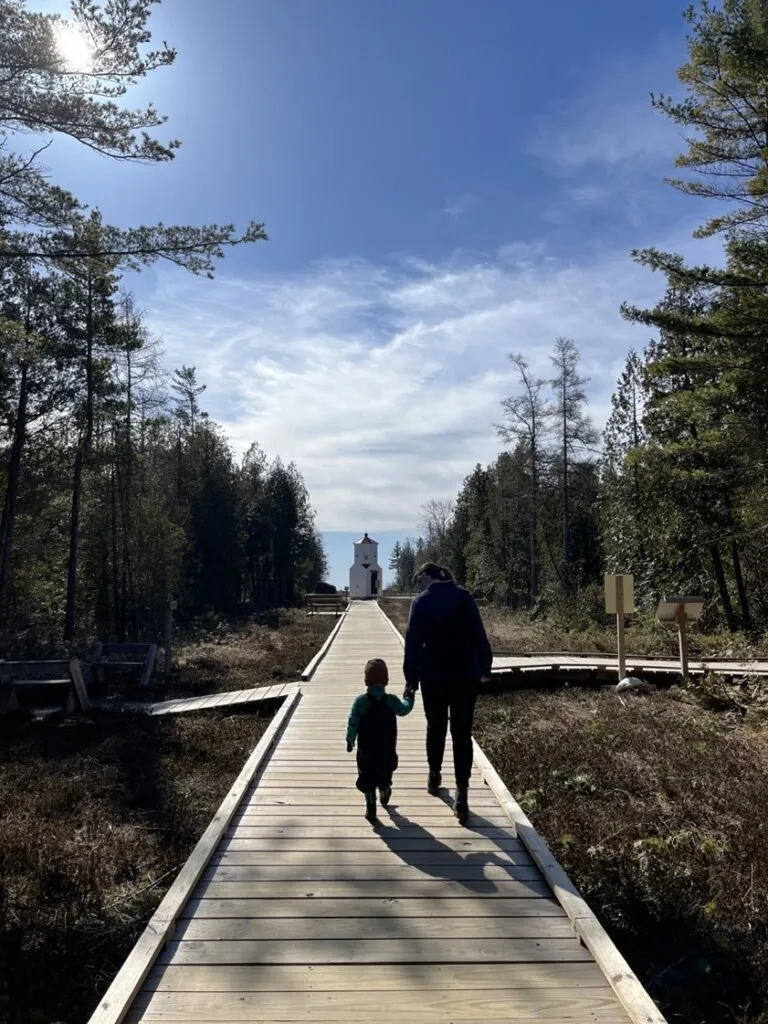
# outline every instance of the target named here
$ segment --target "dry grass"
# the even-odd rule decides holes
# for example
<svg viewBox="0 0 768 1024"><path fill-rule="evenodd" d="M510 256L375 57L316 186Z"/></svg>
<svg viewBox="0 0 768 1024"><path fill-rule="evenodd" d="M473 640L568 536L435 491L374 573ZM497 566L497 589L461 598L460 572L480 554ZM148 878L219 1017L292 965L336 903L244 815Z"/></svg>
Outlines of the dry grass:
<svg viewBox="0 0 768 1024"><path fill-rule="evenodd" d="M555 615L535 619L524 613L515 613L491 606L484 606L480 609L494 653L499 656L520 653L616 653L616 625L606 617L595 618L574 611L570 616ZM691 657L716 657L746 659L767 655L768 651L768 637L751 638L741 633L724 633L702 634L694 628L690 634ZM659 624L652 614L636 614L627 619L626 640L628 654L640 656L678 656L677 633ZM409 607L409 601L384 598L379 604L401 631L405 629Z"/></svg>
<svg viewBox="0 0 768 1024"><path fill-rule="evenodd" d="M165 718L104 714L88 719L0 725L0 1019L7 1024L79 1024L88 1017L266 727L271 716L206 714Z"/></svg>
<svg viewBox="0 0 768 1024"><path fill-rule="evenodd" d="M475 734L503 778L670 1019L717 1024L768 1021L768 784L768 733L760 724L703 708L692 695L676 690L620 703L612 694L571 691L556 693L523 692L479 700Z"/></svg>

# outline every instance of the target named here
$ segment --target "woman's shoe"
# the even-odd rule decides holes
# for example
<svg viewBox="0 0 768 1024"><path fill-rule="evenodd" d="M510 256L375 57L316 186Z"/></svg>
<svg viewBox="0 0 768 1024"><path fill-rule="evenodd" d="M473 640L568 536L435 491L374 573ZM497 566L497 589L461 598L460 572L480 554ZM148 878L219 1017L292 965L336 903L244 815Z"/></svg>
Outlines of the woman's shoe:
<svg viewBox="0 0 768 1024"><path fill-rule="evenodd" d="M461 788L457 788L456 797L454 805L454 812L460 825L466 826L469 817L468 796L468 789L465 787Z"/></svg>
<svg viewBox="0 0 768 1024"><path fill-rule="evenodd" d="M375 792L365 794L366 802L366 812L365 817L370 821L375 821L377 816L376 803L376 796Z"/></svg>

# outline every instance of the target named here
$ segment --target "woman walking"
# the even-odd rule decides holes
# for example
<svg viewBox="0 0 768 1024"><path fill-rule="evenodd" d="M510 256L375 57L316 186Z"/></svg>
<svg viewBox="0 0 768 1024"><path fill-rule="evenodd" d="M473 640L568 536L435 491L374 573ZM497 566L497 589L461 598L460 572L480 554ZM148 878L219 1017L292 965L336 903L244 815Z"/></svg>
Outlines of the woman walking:
<svg viewBox="0 0 768 1024"><path fill-rule="evenodd" d="M437 797L442 778L441 773L449 719L453 745L456 792L454 811L460 824L465 825L468 819L468 789L472 763L472 725L478 685L491 676L492 652L475 600L467 590L456 585L449 571L433 563L426 563L416 574L414 581L420 592L412 604L405 636L404 674L406 682L406 696L413 693L421 686L427 725L426 747L429 769L428 792Z"/></svg>

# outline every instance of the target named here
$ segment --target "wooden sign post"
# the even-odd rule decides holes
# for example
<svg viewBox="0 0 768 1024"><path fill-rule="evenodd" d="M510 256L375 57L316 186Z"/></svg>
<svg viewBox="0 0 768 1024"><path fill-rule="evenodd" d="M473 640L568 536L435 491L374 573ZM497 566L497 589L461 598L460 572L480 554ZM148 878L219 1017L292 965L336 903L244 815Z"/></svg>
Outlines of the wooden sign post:
<svg viewBox="0 0 768 1024"><path fill-rule="evenodd" d="M633 576L629 574L605 574L605 608L607 613L616 615L617 627L618 680L623 680L626 676L625 617L635 611L634 598Z"/></svg>
<svg viewBox="0 0 768 1024"><path fill-rule="evenodd" d="M684 680L688 678L689 672L689 659L687 629L687 623L699 620L703 607L703 598L690 596L665 596L661 601L657 610L657 619L664 624L676 624L678 631L681 674Z"/></svg>

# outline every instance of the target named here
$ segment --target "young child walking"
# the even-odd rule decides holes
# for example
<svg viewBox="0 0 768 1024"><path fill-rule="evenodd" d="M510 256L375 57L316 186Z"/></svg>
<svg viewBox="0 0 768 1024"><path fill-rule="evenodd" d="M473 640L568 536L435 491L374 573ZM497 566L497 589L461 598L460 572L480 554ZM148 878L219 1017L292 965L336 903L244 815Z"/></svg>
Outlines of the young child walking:
<svg viewBox="0 0 768 1024"><path fill-rule="evenodd" d="M364 794L366 802L366 818L372 821L376 819L376 791L378 788L382 807L387 807L391 796L393 774L398 765L397 749L397 717L407 715L413 709L413 694L407 693L402 701L394 695L385 693L389 678L386 662L378 657L367 661L364 674L366 691L355 699L349 716L347 730L347 752L351 753L357 739L357 764L358 770L357 789Z"/></svg>

